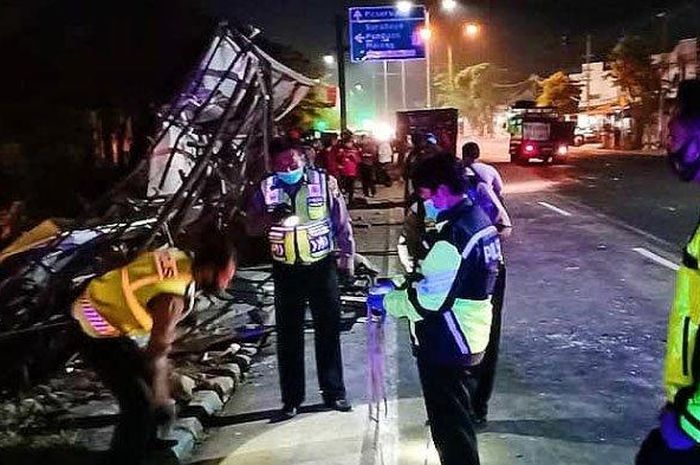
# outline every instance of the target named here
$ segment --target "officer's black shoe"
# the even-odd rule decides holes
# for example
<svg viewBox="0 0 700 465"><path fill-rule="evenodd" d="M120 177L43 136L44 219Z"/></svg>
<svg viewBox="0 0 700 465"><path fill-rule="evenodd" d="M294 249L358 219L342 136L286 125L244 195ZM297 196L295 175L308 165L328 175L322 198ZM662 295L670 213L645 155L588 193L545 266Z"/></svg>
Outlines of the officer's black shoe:
<svg viewBox="0 0 700 465"><path fill-rule="evenodd" d="M278 423L290 420L294 418L297 414L298 410L296 406L288 405L284 405L281 410L274 415L270 421L272 423Z"/></svg>
<svg viewBox="0 0 700 465"><path fill-rule="evenodd" d="M324 401L324 405L328 408L334 410L342 412L348 412L352 410L351 404L344 398L339 398L341 399L336 399L332 400L328 399Z"/></svg>

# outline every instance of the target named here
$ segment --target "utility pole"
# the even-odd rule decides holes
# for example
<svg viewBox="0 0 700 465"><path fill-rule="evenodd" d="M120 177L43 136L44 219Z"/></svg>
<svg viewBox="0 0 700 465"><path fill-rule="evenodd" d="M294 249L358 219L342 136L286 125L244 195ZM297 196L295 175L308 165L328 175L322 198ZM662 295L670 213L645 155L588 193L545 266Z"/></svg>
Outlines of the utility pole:
<svg viewBox="0 0 700 465"><path fill-rule="evenodd" d="M344 13L336 16L336 60L338 68L339 101L340 111L340 125L341 133L347 131L347 98L346 87L345 64L345 44L344 37L345 17Z"/></svg>
<svg viewBox="0 0 700 465"><path fill-rule="evenodd" d="M431 48L430 27L430 20L429 11L426 11L426 22L425 22L428 33L426 38L424 38L425 42L426 64L426 107L431 109L432 105L432 91L431 68Z"/></svg>
<svg viewBox="0 0 700 465"><path fill-rule="evenodd" d="M448 70L448 74L450 90L454 88L454 70L453 51L452 44L448 42L447 48Z"/></svg>
<svg viewBox="0 0 700 465"><path fill-rule="evenodd" d="M668 43L668 17L666 12L661 12L656 15L661 21L661 52L660 56L661 60L660 67L659 93L657 131L659 147L663 147L664 123L664 105L665 101L664 84L664 78L669 76L669 58L667 54Z"/></svg>
<svg viewBox="0 0 700 465"><path fill-rule="evenodd" d="M402 109L407 109L407 88L406 77L407 79L406 70L406 64L405 60L401 60L401 76L402 98Z"/></svg>
<svg viewBox="0 0 700 465"><path fill-rule="evenodd" d="M383 78L384 90L384 118L388 117L389 113L389 95L388 72L388 61L384 59L383 64Z"/></svg>
<svg viewBox="0 0 700 465"><path fill-rule="evenodd" d="M592 38L591 34L587 34L586 39L586 53L585 57L586 63L586 114L590 116L590 107L591 85L591 71L592 49Z"/></svg>

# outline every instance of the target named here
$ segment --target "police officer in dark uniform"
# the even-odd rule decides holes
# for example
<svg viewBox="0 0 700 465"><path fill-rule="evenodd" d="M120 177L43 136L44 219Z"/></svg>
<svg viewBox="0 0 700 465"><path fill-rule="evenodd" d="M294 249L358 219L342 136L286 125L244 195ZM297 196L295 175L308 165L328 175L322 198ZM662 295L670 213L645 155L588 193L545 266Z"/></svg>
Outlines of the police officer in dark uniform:
<svg viewBox="0 0 700 465"><path fill-rule="evenodd" d="M323 171L306 166L301 153L294 146L283 140L276 140L271 149L273 174L264 178L254 195L248 210L248 227L251 234L267 233L270 244L273 266L279 371L283 406L276 420L285 420L294 417L305 396L304 343L304 320L307 303L310 308L314 322L317 371L320 389L326 406L339 411L348 411L352 408L346 399L340 343L340 303L338 272L349 276L353 274L355 246L350 219L343 197L334 178ZM336 246L341 254L337 265L334 253Z"/></svg>
<svg viewBox="0 0 700 465"><path fill-rule="evenodd" d="M492 318L492 296L501 256L498 232L481 208L463 194L467 187L463 168L452 157L440 155L424 161L415 172L414 180L417 191L429 209L436 209L435 226L437 233L420 267L420 275L411 275L381 283L370 291L368 306L374 314L381 315L387 312L397 317L408 319L413 329L415 351L433 440L443 465L479 465L479 460L472 414L471 397L475 381L474 371L482 361L489 341Z"/></svg>

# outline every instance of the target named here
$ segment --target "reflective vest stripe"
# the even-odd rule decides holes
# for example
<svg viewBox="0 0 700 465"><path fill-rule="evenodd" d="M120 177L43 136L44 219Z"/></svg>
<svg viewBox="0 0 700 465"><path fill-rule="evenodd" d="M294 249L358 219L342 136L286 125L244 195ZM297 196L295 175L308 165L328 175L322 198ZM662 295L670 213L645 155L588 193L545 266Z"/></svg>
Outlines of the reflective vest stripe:
<svg viewBox="0 0 700 465"><path fill-rule="evenodd" d="M446 322L450 331L462 354L467 355L471 353L468 344L467 340L465 336L462 332L456 319L454 313L450 310L451 311L446 311L443 315Z"/></svg>
<svg viewBox="0 0 700 465"><path fill-rule="evenodd" d="M84 331L93 337L112 337L120 335L119 331L107 322L99 313L88 298L83 295L76 303L73 310L73 316L77 319Z"/></svg>

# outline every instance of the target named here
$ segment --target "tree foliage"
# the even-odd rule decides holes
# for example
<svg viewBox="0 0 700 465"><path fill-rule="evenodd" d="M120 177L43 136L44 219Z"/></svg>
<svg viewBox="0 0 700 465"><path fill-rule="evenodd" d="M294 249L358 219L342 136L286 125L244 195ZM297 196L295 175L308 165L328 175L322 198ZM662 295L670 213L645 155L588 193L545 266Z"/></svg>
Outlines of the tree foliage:
<svg viewBox="0 0 700 465"><path fill-rule="evenodd" d="M613 49L608 59L611 70L611 76L622 91L624 102L630 106L631 113L635 123L633 143L635 147L640 146L644 127L650 122L651 116L654 111L660 88L660 80L652 65L651 58L651 48L645 40L638 36L626 36L621 39Z"/></svg>
<svg viewBox="0 0 700 465"><path fill-rule="evenodd" d="M491 133L493 129L493 118L496 107L503 102L504 94L498 85L498 69L491 63L481 63L463 69L457 74L452 83L447 75L440 75L436 78L435 85L437 92L437 99L439 105L456 107L467 119L473 128L482 133Z"/></svg>
<svg viewBox="0 0 700 465"><path fill-rule="evenodd" d="M537 104L541 106L549 106L556 107L560 112L569 114L577 112L581 89L578 85L571 81L568 75L561 71L557 71L550 76L538 82L541 92L537 99Z"/></svg>

